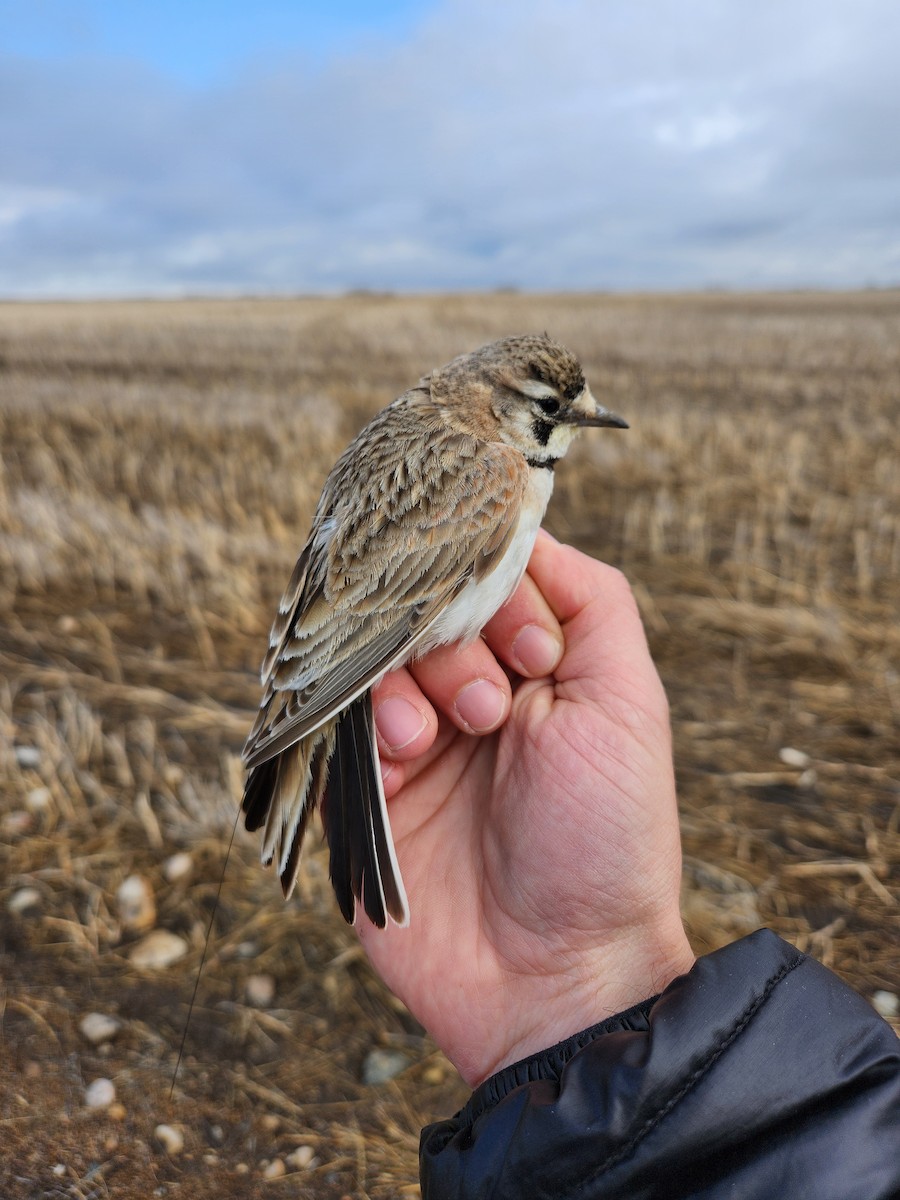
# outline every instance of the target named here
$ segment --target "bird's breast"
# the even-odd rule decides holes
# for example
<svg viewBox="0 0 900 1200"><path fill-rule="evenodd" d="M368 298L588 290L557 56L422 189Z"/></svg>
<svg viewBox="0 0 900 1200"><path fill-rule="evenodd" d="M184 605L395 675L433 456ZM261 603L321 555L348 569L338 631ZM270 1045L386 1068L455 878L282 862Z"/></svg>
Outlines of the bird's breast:
<svg viewBox="0 0 900 1200"><path fill-rule="evenodd" d="M417 657L436 646L457 642L470 642L479 635L484 626L512 594L524 574L542 520L552 492L554 477L551 471L532 468L514 534L505 553L489 574L479 580L471 579L433 624L424 641L417 649Z"/></svg>

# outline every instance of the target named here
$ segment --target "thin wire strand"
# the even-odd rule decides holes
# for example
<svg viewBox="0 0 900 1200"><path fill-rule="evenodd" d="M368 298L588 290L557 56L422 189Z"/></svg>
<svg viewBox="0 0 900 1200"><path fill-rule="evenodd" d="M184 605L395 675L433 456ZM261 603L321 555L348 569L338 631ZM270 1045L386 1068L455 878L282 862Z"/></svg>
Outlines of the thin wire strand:
<svg viewBox="0 0 900 1200"><path fill-rule="evenodd" d="M207 957L213 924L217 913L226 873L242 810L239 805L233 825L206 934L202 956L198 969L192 994L184 1030L182 1037L170 1087L169 1100L173 1098L175 1085L182 1060L204 965Z"/></svg>

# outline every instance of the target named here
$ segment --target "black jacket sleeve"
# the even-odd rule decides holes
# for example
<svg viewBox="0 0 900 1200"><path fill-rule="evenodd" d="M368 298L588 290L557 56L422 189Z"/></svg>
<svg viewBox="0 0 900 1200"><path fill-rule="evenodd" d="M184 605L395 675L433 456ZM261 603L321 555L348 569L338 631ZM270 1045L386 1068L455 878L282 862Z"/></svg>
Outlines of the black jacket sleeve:
<svg viewBox="0 0 900 1200"><path fill-rule="evenodd" d="M422 1131L420 1159L423 1200L632 1200L693 1198L699 1200L896 1200L900 1195L900 1041L872 1007L824 967L764 929L702 959L660 995L485 1080L458 1115Z"/></svg>

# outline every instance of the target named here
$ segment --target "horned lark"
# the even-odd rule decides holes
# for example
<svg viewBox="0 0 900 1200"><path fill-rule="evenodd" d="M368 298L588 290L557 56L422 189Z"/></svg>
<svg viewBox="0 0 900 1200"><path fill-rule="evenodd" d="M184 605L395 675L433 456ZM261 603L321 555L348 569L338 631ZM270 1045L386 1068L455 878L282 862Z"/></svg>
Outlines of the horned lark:
<svg viewBox="0 0 900 1200"><path fill-rule="evenodd" d="M407 900L393 845L381 779L370 690L384 673L443 644L472 641L515 589L524 572L553 487L553 470L581 426L628 426L596 402L572 353L545 336L516 336L492 343L433 372L382 410L342 453L325 483L311 531L280 604L261 671L264 690L259 713L242 753L249 772L242 803L247 830L262 829L261 861L275 862L286 898L295 884L302 839L312 811L320 805L330 852L330 876L343 916L352 923L359 902L375 926L408 923Z"/></svg>

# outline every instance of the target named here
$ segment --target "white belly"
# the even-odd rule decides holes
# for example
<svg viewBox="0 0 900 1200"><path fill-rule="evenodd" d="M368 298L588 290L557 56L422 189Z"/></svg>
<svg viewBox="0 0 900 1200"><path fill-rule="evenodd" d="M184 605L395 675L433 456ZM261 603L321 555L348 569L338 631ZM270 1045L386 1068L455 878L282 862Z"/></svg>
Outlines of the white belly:
<svg viewBox="0 0 900 1200"><path fill-rule="evenodd" d="M504 556L489 574L480 581L470 580L458 596L435 621L416 650L417 657L436 646L456 642L469 642L478 636L484 626L511 595L522 579L553 488L553 471L541 468L532 468L516 530Z"/></svg>

